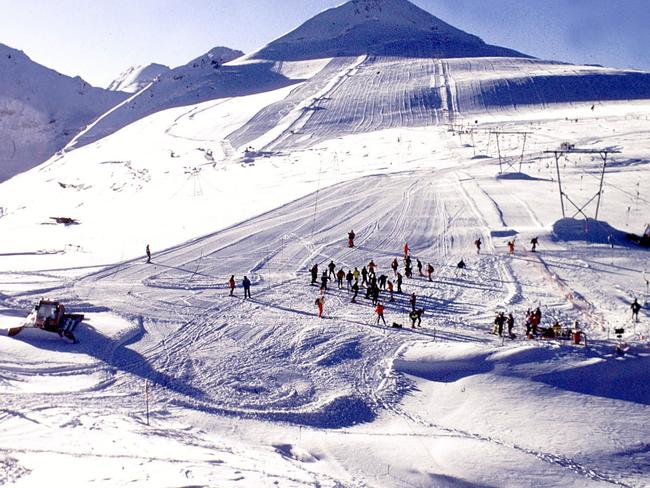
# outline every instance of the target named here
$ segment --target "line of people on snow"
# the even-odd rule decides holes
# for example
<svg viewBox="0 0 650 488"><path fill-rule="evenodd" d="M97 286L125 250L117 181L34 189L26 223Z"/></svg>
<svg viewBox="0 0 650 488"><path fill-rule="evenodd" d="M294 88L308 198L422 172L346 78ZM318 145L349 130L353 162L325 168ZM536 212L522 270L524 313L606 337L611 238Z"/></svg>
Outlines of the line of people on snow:
<svg viewBox="0 0 650 488"><path fill-rule="evenodd" d="M516 237L512 240L507 242L508 254L515 254L516 241ZM535 237L530 240L531 248L531 252L535 253L539 244L539 237ZM474 241L474 245L476 248L478 254L480 254L482 245L483 244L481 238L479 238Z"/></svg>

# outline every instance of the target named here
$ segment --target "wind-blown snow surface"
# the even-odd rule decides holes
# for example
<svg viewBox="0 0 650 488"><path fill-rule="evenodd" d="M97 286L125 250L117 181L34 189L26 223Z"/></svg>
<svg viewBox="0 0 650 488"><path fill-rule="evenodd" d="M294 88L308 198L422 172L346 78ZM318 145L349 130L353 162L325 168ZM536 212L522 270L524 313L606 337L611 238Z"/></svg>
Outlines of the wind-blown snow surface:
<svg viewBox="0 0 650 488"><path fill-rule="evenodd" d="M259 107L285 99L290 87L270 93L205 103L163 112L1 185L0 198L9 203L0 230L13 238L1 244L3 328L18 324L31 303L43 294L64 300L69 309L88 314L90 320L78 329L79 344L73 347L32 332L0 340L3 399L0 473L8 486L30 486L59 476L72 486L112 486L133 483L144 486L275 486L645 486L650 473L648 411L648 309L637 326L629 323L629 300L646 292L642 273L649 254L625 240L624 231L641 231L648 212L648 103L599 105L483 116L473 137L450 133L444 128L394 129L327 140L309 149L263 154L233 152L222 139L254 117ZM405 282L403 295L387 305L387 321L408 325L408 294L415 292L426 313L422 330L377 327L369 301L351 304L349 292L334 288L326 294L326 319L317 319L307 269L316 261L323 267L331 259L346 269L375 260L383 274L405 240L415 256L435 266L433 283L420 276ZM585 236L583 224L561 219L555 170L544 151L566 141L585 147L619 147L623 152L609 164L600 218ZM588 336L589 349L555 341L523 341L522 312L541 304L546 322L580 320ZM531 131L523 172L498 176L495 139L487 134L494 129ZM585 204L597 188L600 159L585 156L561 162L563 181L577 204ZM515 311L519 339L504 341L487 333L497 307ZM251 301L228 297L225 283L230 274L250 276L254 284ZM625 325L629 354L616 358L610 333ZM521 152L520 137L502 137L499 148L510 162ZM140 253L148 242L154 251L153 265L140 258L104 267ZM78 226L45 225L50 215L78 218ZM150 386L151 426L146 427L143 394L146 379ZM344 241L351 227L358 233L357 248L347 249ZM538 234L542 244L537 255L523 249ZM504 242L517 236L517 253L508 257ZM465 258L470 270L458 275L454 263ZM471 243L480 235L486 243L478 256ZM28 190L49 197L34 204Z"/></svg>
<svg viewBox="0 0 650 488"><path fill-rule="evenodd" d="M91 86L79 77L71 78L48 69L30 60L24 53L0 44L0 181L37 166L63 147L71 138L96 117L125 99L126 95L122 93L112 92Z"/></svg>

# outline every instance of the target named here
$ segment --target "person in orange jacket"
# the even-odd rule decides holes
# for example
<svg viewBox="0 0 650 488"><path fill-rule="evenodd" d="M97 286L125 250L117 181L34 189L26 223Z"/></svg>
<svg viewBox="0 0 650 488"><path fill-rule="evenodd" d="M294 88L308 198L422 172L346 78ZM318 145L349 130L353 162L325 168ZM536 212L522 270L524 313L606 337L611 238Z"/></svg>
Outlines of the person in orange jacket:
<svg viewBox="0 0 650 488"><path fill-rule="evenodd" d="M514 254L515 250L515 244L514 240L512 241L508 241L507 245L508 245L509 254Z"/></svg>
<svg viewBox="0 0 650 488"><path fill-rule="evenodd" d="M386 325L386 322L384 316L384 307L382 303L378 301L376 308L375 307L375 312L377 315L377 324L378 326L380 320L383 321L384 325Z"/></svg>

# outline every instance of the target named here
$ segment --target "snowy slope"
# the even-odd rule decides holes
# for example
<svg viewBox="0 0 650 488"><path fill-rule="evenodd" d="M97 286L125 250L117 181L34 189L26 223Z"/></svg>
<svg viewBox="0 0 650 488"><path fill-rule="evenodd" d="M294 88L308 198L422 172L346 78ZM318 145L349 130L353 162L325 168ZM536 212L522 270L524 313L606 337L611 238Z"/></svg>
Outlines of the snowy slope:
<svg viewBox="0 0 650 488"><path fill-rule="evenodd" d="M120 91L128 93L135 93L141 90L154 81L162 74L170 70L169 66L153 63L146 66L141 65L128 68L117 78L110 83L107 89L114 91Z"/></svg>
<svg viewBox="0 0 650 488"><path fill-rule="evenodd" d="M0 481L12 487L34 486L46 478L73 486L212 486L327 486L331 487L482 486L645 487L650 473L647 440L650 315L646 306L637 325L629 323L629 300L644 293L643 268L648 252L627 243L621 230L633 231L648 213L648 103L608 104L488 116L473 140L448 132L446 127L400 128L324 141L309 149L212 163L225 135L253 114L260 103L269 105L288 96L285 90L163 112L0 186L0 198L13 204L0 223L0 230L13 236L0 251L2 328L16 325L30 304L44 294L64 300L70 309L90 315L77 331L81 343L72 347L36 332L1 338L0 387L5 401L0 416ZM369 301L333 286L326 294L326 319L318 320L307 270L315 261L323 268L331 259L346 270L374 260L386 275L391 258L399 256L406 240L414 256L434 265L433 282L419 276L405 280L404 293L387 303L386 320L407 325L410 292L426 310L422 329L378 327ZM621 147L608 170L600 224L563 221L550 159L541 153L569 139L582 147ZM566 325L578 319L589 337L589 349L562 341L523 340L523 312L542 305L545 327L557 319ZM493 129L532 131L522 174L499 175L494 143L487 134ZM599 158L584 157L562 162L563 183L578 204L586 204L598 184ZM496 308L515 312L518 338L513 341L488 334ZM252 300L243 302L240 288L229 298L225 282L231 274L253 279ZM624 358L614 355L613 328L623 326L630 351ZM80 218L78 226L41 225L54 212ZM104 267L108 262L141 253L146 241L153 246L153 265L138 257ZM521 143L514 136L500 140L504 156L515 159ZM149 382L150 426L145 426L144 381ZM26 188L48 197L46 205L29 201ZM529 253L528 242L534 235L541 238L539 253ZM354 250L344 240L351 227L359 235ZM517 253L508 256L505 243L517 236ZM470 269L460 274L454 264L463 257ZM485 243L480 255L471 244L479 235Z"/></svg>
<svg viewBox="0 0 650 488"><path fill-rule="evenodd" d="M111 92L91 86L79 77L71 78L60 74L31 61L24 53L0 44L0 181L40 164L64 146L75 134L99 115L125 99L126 95L122 93Z"/></svg>

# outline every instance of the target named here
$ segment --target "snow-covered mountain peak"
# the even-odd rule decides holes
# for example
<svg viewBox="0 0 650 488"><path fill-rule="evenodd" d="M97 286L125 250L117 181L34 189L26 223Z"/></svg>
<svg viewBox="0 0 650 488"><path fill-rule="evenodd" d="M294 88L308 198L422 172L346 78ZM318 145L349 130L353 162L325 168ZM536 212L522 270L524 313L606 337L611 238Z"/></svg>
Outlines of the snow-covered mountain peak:
<svg viewBox="0 0 650 488"><path fill-rule="evenodd" d="M203 55L189 62L186 66L197 67L204 67L208 64L216 68L226 63L236 59L244 55L245 54L241 51L222 46L218 46L213 48Z"/></svg>
<svg viewBox="0 0 650 488"><path fill-rule="evenodd" d="M128 68L121 75L109 84L108 89L114 91L122 91L131 93L135 93L143 88L148 84L152 82L162 74L170 70L168 66L156 63L152 63L146 66L141 65Z"/></svg>
<svg viewBox="0 0 650 488"><path fill-rule="evenodd" d="M524 56L514 51L485 44L481 39L452 26L406 0L352 0L337 7L326 10L306 22L296 29L269 44L251 56L264 59L283 60L309 59L349 55L372 54L382 55L450 57L507 56Z"/></svg>

